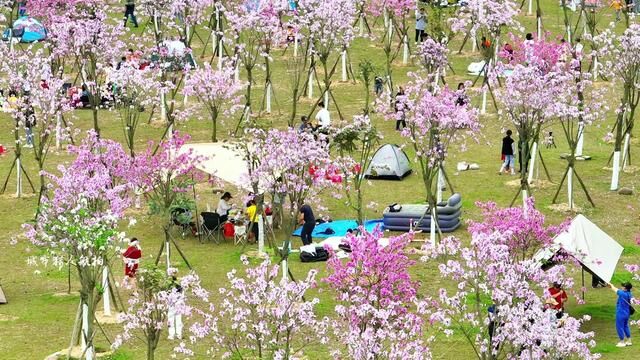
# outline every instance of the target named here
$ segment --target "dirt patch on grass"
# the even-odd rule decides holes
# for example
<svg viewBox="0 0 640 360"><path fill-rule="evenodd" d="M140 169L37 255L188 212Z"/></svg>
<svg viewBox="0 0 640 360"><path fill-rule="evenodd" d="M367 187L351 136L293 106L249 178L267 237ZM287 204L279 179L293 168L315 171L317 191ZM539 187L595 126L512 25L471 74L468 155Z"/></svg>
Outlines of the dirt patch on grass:
<svg viewBox="0 0 640 360"><path fill-rule="evenodd" d="M531 188L540 189L544 189L553 187L555 184L547 180L539 179L535 179L531 182L530 186ZM520 178L512 180L506 182L505 185L516 188L520 186Z"/></svg>
<svg viewBox="0 0 640 360"><path fill-rule="evenodd" d="M560 203L558 204L554 204L547 206L547 208L555 212L569 214L575 214L580 213L582 212L582 208L574 204L573 208L570 208L568 204L566 203Z"/></svg>
<svg viewBox="0 0 640 360"><path fill-rule="evenodd" d="M0 314L0 322L13 321L14 321L18 319L18 317L10 315L4 314Z"/></svg>

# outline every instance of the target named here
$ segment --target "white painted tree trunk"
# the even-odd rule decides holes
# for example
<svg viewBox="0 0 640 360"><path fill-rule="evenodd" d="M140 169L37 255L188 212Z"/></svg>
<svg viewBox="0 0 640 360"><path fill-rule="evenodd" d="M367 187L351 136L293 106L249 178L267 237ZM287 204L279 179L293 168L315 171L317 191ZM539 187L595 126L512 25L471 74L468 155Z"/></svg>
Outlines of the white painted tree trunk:
<svg viewBox="0 0 640 360"><path fill-rule="evenodd" d="M264 220L262 215L259 215L257 221L258 219L258 253L261 255L265 253L264 248L265 239L264 238L265 233L264 228L265 228L264 224Z"/></svg>
<svg viewBox="0 0 640 360"><path fill-rule="evenodd" d="M271 112L272 107L271 106L272 90L271 83L268 83L266 87L266 112L270 114Z"/></svg>
<svg viewBox="0 0 640 360"><path fill-rule="evenodd" d="M532 5L533 1L531 0L528 1L528 6L527 15L532 15Z"/></svg>
<svg viewBox="0 0 640 360"><path fill-rule="evenodd" d="M16 195L19 199L22 195L22 171L21 160L19 157L16 161L17 177L17 182L16 187L17 185L16 191Z"/></svg>
<svg viewBox="0 0 640 360"><path fill-rule="evenodd" d="M625 134L625 135L623 147L622 160L622 170L625 170L628 163L629 164L630 163L629 159L630 141L630 135L629 133Z"/></svg>
<svg viewBox="0 0 640 360"><path fill-rule="evenodd" d="M533 176L535 167L536 160L537 158L538 144L539 143L535 142L532 147L532 148L530 156L530 160L528 176L528 184L531 184L533 180Z"/></svg>
<svg viewBox="0 0 640 360"><path fill-rule="evenodd" d="M91 335L87 332L89 332L89 309L87 304L82 304L82 334L81 339L82 349L85 354L84 360L93 360L94 356L93 351L93 346L88 346L86 339L90 339Z"/></svg>
<svg viewBox="0 0 640 360"><path fill-rule="evenodd" d="M164 91L161 90L160 93L160 111L161 109L160 118L161 122L166 122L167 120L166 104Z"/></svg>
<svg viewBox="0 0 640 360"><path fill-rule="evenodd" d="M389 25L390 21L388 12L386 9L383 14L384 26L388 28L390 27Z"/></svg>
<svg viewBox="0 0 640 360"><path fill-rule="evenodd" d="M341 56L341 79L344 83L345 82L348 80L347 75L347 54L346 49L342 51Z"/></svg>
<svg viewBox="0 0 640 360"><path fill-rule="evenodd" d="M324 94L324 101L325 109L329 110L329 97L330 93L328 88L327 90Z"/></svg>
<svg viewBox="0 0 640 360"><path fill-rule="evenodd" d="M407 65L408 64L409 56L409 50L408 39L407 35L404 35L403 40L403 65Z"/></svg>
<svg viewBox="0 0 640 360"><path fill-rule="evenodd" d="M224 63L223 55L223 51L224 39L220 39L218 47L218 70L221 71L223 67L223 61Z"/></svg>
<svg viewBox="0 0 640 360"><path fill-rule="evenodd" d="M471 47L471 52L476 52L477 50L477 43L476 34L475 32L471 32L470 39L471 37L471 43L472 49Z"/></svg>
<svg viewBox="0 0 640 360"><path fill-rule="evenodd" d="M432 245L436 245L436 209L434 208L435 209L431 209L431 213L430 230L430 241Z"/></svg>
<svg viewBox="0 0 640 360"><path fill-rule="evenodd" d="M298 56L299 40L297 34L294 37L294 45L293 56L296 57Z"/></svg>
<svg viewBox="0 0 640 360"><path fill-rule="evenodd" d="M159 30L158 17L155 13L153 16L154 29L156 33L159 33Z"/></svg>
<svg viewBox="0 0 640 360"><path fill-rule="evenodd" d="M593 79L596 80L598 79L598 77L599 71L598 73L599 68L599 64L597 56L594 56L593 65Z"/></svg>
<svg viewBox="0 0 640 360"><path fill-rule="evenodd" d="M567 193L568 205L571 210L573 209L573 167L570 167L568 171L567 178Z"/></svg>
<svg viewBox="0 0 640 360"><path fill-rule="evenodd" d="M288 280L288 264L287 260L283 260L282 263L282 280L283 282L287 282Z"/></svg>
<svg viewBox="0 0 640 360"><path fill-rule="evenodd" d="M308 91L308 98L311 99L313 98L313 82L314 80L313 71L311 71L309 72Z"/></svg>
<svg viewBox="0 0 640 360"><path fill-rule="evenodd" d="M528 191L523 189L522 191L523 209L523 214L526 220L527 217L528 219L528 206L527 202L528 198Z"/></svg>
<svg viewBox="0 0 640 360"><path fill-rule="evenodd" d="M13 32L12 28L10 28L8 29L8 33L9 47L10 53L13 53L14 47L14 43Z"/></svg>
<svg viewBox="0 0 640 360"><path fill-rule="evenodd" d="M612 176L610 188L611 191L615 191L618 190L619 183L620 161L620 151L615 151L613 157L613 163Z"/></svg>
<svg viewBox="0 0 640 360"><path fill-rule="evenodd" d="M217 51L218 38L216 29L211 31L212 43L212 53L215 55Z"/></svg>
<svg viewBox="0 0 640 360"><path fill-rule="evenodd" d="M62 116L59 112L56 117L56 128L55 145L57 150L60 150L61 148L62 127Z"/></svg>
<svg viewBox="0 0 640 360"><path fill-rule="evenodd" d="M437 203L439 203L443 201L443 194L442 189L445 185L445 180L443 175L442 168L441 167L438 171L437 188Z"/></svg>
<svg viewBox="0 0 640 360"><path fill-rule="evenodd" d="M576 147L575 156L581 156L583 155L584 137L584 125L580 124L579 126L578 133L578 139Z"/></svg>
<svg viewBox="0 0 640 360"><path fill-rule="evenodd" d="M570 45L571 43L572 36L571 31L571 26L567 25L566 28L567 37L567 41Z"/></svg>
<svg viewBox="0 0 640 360"><path fill-rule="evenodd" d="M487 94L488 90L486 86L484 86L482 90L482 97L481 114L486 114L487 100Z"/></svg>
<svg viewBox="0 0 640 360"><path fill-rule="evenodd" d="M110 296L109 281L108 276L109 274L108 267L104 266L102 276L103 298L103 312L105 316L111 316Z"/></svg>
<svg viewBox="0 0 640 360"><path fill-rule="evenodd" d="M541 17L538 17L537 20L537 33L538 39L542 38L542 21Z"/></svg>
<svg viewBox="0 0 640 360"><path fill-rule="evenodd" d="M170 242L167 238L167 240L165 240L165 248L166 264L167 270L168 272L171 264L170 261Z"/></svg>
<svg viewBox="0 0 640 360"><path fill-rule="evenodd" d="M234 78L236 82L239 82L240 80L240 72L239 67L240 69L240 64L239 59L236 63L234 71Z"/></svg>

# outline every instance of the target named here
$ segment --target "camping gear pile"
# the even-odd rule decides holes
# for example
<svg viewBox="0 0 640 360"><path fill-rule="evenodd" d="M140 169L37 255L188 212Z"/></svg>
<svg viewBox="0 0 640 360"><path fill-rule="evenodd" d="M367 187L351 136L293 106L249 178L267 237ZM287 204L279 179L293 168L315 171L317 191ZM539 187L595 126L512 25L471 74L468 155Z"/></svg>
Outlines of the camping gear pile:
<svg viewBox="0 0 640 360"><path fill-rule="evenodd" d="M395 231L401 231L420 230L429 231L431 223L431 212L428 205L424 204L407 204L403 205L393 204L386 208L383 214L383 224L385 229ZM462 203L460 193L455 193L445 202L438 203L436 211L438 227L442 233L454 232L461 224L460 220Z"/></svg>

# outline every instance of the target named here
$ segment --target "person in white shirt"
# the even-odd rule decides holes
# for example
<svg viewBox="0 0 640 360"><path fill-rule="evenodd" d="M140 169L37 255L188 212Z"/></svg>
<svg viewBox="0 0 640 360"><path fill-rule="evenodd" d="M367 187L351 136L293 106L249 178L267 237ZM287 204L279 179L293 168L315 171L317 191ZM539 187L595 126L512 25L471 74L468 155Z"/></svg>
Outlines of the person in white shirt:
<svg viewBox="0 0 640 360"><path fill-rule="evenodd" d="M317 126L320 131L326 131L331 125L331 120L329 111L325 108L325 106L324 102L320 102L318 105L320 108L315 117L316 123L317 121Z"/></svg>
<svg viewBox="0 0 640 360"><path fill-rule="evenodd" d="M230 209L232 209L232 206L228 203L232 197L230 193L229 192L225 192L222 196L219 202L217 207L216 212L220 217L221 222L225 222L228 218L228 214Z"/></svg>

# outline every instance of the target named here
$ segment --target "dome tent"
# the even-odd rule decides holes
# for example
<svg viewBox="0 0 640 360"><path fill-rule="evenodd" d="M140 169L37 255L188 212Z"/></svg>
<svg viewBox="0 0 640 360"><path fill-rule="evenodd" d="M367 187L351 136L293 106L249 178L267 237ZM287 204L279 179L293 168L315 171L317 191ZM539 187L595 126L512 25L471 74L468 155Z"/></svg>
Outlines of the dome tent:
<svg viewBox="0 0 640 360"><path fill-rule="evenodd" d="M11 33L9 31L9 29L5 30L4 37L8 38L10 33L12 37L17 38L23 43L29 43L44 40L47 35L47 31L43 25L37 20L31 17L23 16L16 20L13 24L11 29Z"/></svg>
<svg viewBox="0 0 640 360"><path fill-rule="evenodd" d="M409 160L405 152L401 148L394 144L385 144L378 149L374 155L370 164L365 173L365 177L371 179L401 180L412 172Z"/></svg>

